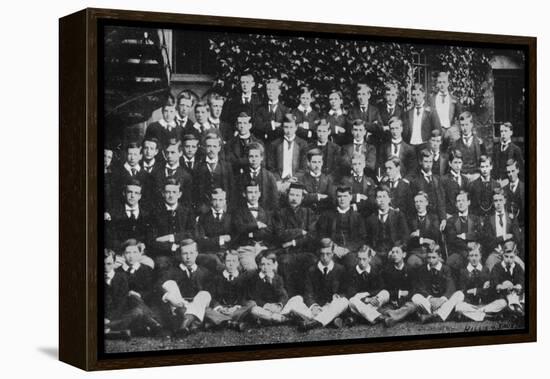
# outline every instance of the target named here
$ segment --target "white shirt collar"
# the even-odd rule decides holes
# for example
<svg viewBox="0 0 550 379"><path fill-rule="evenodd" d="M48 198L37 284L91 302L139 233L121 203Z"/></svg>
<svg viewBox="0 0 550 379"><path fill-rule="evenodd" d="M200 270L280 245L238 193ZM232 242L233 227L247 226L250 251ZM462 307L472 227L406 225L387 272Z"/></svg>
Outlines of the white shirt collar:
<svg viewBox="0 0 550 379"><path fill-rule="evenodd" d="M309 171L310 175L315 178L319 178L322 174L322 172L320 172L317 174L316 175L313 171Z"/></svg>
<svg viewBox="0 0 550 379"><path fill-rule="evenodd" d="M240 139L247 140L251 138L251 134L250 132L245 136L243 136L239 134L238 136Z"/></svg>
<svg viewBox="0 0 550 379"><path fill-rule="evenodd" d="M132 212L136 211L139 212L139 204L136 204L136 205L132 207L127 204L125 204L125 211L128 212Z"/></svg>
<svg viewBox="0 0 550 379"><path fill-rule="evenodd" d="M168 211L175 211L177 209L178 205L177 202L175 205L171 206L165 203L165 206Z"/></svg>
<svg viewBox="0 0 550 379"><path fill-rule="evenodd" d="M399 144L404 140L401 138L398 140L396 140L392 138L391 143L394 144Z"/></svg>
<svg viewBox="0 0 550 379"><path fill-rule="evenodd" d="M220 214L220 216L223 216L224 212L224 210L217 211L213 208L211 208L212 214L215 218L216 217L216 213Z"/></svg>
<svg viewBox="0 0 550 379"><path fill-rule="evenodd" d="M184 155L183 158L184 158L184 162L187 163L194 163L195 159L194 155L193 158L189 159Z"/></svg>
<svg viewBox="0 0 550 379"><path fill-rule="evenodd" d="M317 146L319 146L323 147L327 145L328 144L328 140L324 143L319 142L321 141L317 141Z"/></svg>
<svg viewBox="0 0 550 379"><path fill-rule="evenodd" d="M182 263L181 264L180 262L179 267L182 271L188 272L189 274L194 273L197 269L198 267L196 263L190 268L189 268Z"/></svg>
<svg viewBox="0 0 550 379"><path fill-rule="evenodd" d="M334 115L339 116L343 114L343 113L342 109L335 110L331 109L330 111L329 109L329 115Z"/></svg>
<svg viewBox="0 0 550 379"><path fill-rule="evenodd" d="M247 202L247 207L250 208L259 208L259 204L254 205Z"/></svg>
<svg viewBox="0 0 550 379"><path fill-rule="evenodd" d="M475 269L479 270L477 271L482 271L483 267L479 262L478 265L474 267L474 266L470 265L472 264L470 263L469 262L466 268L468 272L472 272Z"/></svg>
<svg viewBox="0 0 550 379"><path fill-rule="evenodd" d="M218 163L218 159L217 158L215 159L210 159L209 157L205 157L207 158L205 159L206 163L212 164L216 164Z"/></svg>
<svg viewBox="0 0 550 379"><path fill-rule="evenodd" d="M208 123L211 125L218 125L220 124L220 120L219 118L217 119L211 118L213 117L208 117Z"/></svg>
<svg viewBox="0 0 550 379"><path fill-rule="evenodd" d="M398 266L393 265L394 268L399 271L404 270L402 269L406 266L405 265L404 261L400 263L402 264Z"/></svg>
<svg viewBox="0 0 550 379"><path fill-rule="evenodd" d="M268 277L272 279L273 279L275 275L274 271L271 275L266 274L261 271L260 270L259 275L260 279L264 280L267 276Z"/></svg>
<svg viewBox="0 0 550 379"><path fill-rule="evenodd" d="M172 170L174 170L178 168L179 166L179 162L175 162L177 163L173 166L171 166L167 163L166 162L165 168Z"/></svg>
<svg viewBox="0 0 550 379"><path fill-rule="evenodd" d="M334 262L332 261L326 266L325 266L319 261L317 265L318 269L324 274L324 269L327 268L328 268L327 274L331 272L333 270L334 266Z"/></svg>
<svg viewBox="0 0 550 379"><path fill-rule="evenodd" d="M176 120L179 122L184 124L187 123L188 119L188 116L187 116L184 118L182 118L179 114L177 115L176 116Z"/></svg>
<svg viewBox="0 0 550 379"><path fill-rule="evenodd" d="M306 108L304 107L300 104L297 108L302 112L307 114L308 113L312 111L312 107L310 106Z"/></svg>
<svg viewBox="0 0 550 379"><path fill-rule="evenodd" d="M260 173L261 167L261 166L256 169L252 169L254 168L250 167L250 173L256 175L258 175Z"/></svg>
<svg viewBox="0 0 550 379"><path fill-rule="evenodd" d="M458 216L461 217L468 217L468 210L467 210L463 212L458 212Z"/></svg>
<svg viewBox="0 0 550 379"><path fill-rule="evenodd" d="M364 270L359 267L359 265L356 265L356 269L357 273L361 275L363 272L367 272L365 273L370 274L371 270L371 266L370 265L366 268Z"/></svg>
<svg viewBox="0 0 550 379"><path fill-rule="evenodd" d="M111 282L115 275L115 270L111 270L113 271L106 273L106 278L110 284L110 282Z"/></svg>
<svg viewBox="0 0 550 379"><path fill-rule="evenodd" d="M295 136L291 138L289 138L285 136L284 139L286 141L290 143L291 143L295 140L296 136Z"/></svg>
<svg viewBox="0 0 550 379"><path fill-rule="evenodd" d="M233 279L237 278L239 276L239 272L237 271L230 273L225 269L222 274L223 275L225 279L229 280L229 276L231 273Z"/></svg>
<svg viewBox="0 0 550 379"><path fill-rule="evenodd" d="M278 100L274 100L272 101L268 101L268 105L277 106L278 104Z"/></svg>
<svg viewBox="0 0 550 379"><path fill-rule="evenodd" d="M353 142L354 145L363 145L364 141L365 140L357 141L354 139Z"/></svg>
<svg viewBox="0 0 550 379"><path fill-rule="evenodd" d="M193 125L193 127L200 132L206 131L207 130L211 127L208 121L208 120L203 124L201 124L197 122L196 121Z"/></svg>
<svg viewBox="0 0 550 379"><path fill-rule="evenodd" d="M143 162L143 164L144 168L149 168L154 166L156 162L156 159L154 158L149 162L151 163L147 163L144 159Z"/></svg>
<svg viewBox="0 0 550 379"><path fill-rule="evenodd" d="M442 263L440 262L438 262L433 268L437 270L437 271L441 271L442 267ZM432 268L428 263L427 268L429 272Z"/></svg>
<svg viewBox="0 0 550 379"><path fill-rule="evenodd" d="M125 162L124 164L124 168L130 173L131 173L131 170L134 169L137 171L135 172L140 172L141 168L139 164L135 165L137 166L132 167L127 163L129 162Z"/></svg>
<svg viewBox="0 0 550 379"><path fill-rule="evenodd" d="M427 216L427 212L426 210L423 214L417 213L418 217L426 217Z"/></svg>
<svg viewBox="0 0 550 379"><path fill-rule="evenodd" d="M512 272L513 273L515 266L515 262L512 262L511 266L510 264L510 269ZM506 271L507 267L504 261L501 262L502 267L503 267Z"/></svg>
<svg viewBox="0 0 550 379"><path fill-rule="evenodd" d="M341 214L345 214L352 208L350 207L349 207L344 210L343 210L338 207L337 208L337 212Z"/></svg>

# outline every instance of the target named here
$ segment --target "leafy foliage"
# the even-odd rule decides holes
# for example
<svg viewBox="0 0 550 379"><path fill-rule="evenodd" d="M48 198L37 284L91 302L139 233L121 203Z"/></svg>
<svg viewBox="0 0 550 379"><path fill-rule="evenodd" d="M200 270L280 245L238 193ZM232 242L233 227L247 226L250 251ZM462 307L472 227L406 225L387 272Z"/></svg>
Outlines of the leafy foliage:
<svg viewBox="0 0 550 379"><path fill-rule="evenodd" d="M262 93L263 81L275 77L281 79L283 83L282 100L291 107L298 104L298 91L301 86L307 85L317 90L316 102L321 111L328 111L328 91L333 88L340 89L344 93L345 103L349 106L355 97L354 90L356 84L362 82L368 83L373 90L371 102L382 101L385 83L393 82L399 86L401 102L406 106L410 104L410 90L419 67L412 62L415 53L426 54L433 69L451 72L451 88L462 103L471 107L482 107L483 91L482 87L489 69L489 57L485 50L452 46L425 47L406 43L392 43L347 39L338 39L260 35L227 34L214 35L210 40L210 49L217 57L216 87L228 96L236 91L239 85L239 73L249 70L255 75L258 93Z"/></svg>

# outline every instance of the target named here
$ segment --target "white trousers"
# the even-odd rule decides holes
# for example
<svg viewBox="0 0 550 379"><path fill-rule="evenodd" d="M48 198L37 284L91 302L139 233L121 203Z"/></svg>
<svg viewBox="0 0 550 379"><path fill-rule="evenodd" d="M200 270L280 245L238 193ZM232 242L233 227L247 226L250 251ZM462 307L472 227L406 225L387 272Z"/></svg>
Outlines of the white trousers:
<svg viewBox="0 0 550 379"><path fill-rule="evenodd" d="M185 313L197 317L202 322L204 318L206 308L210 305L211 299L210 293L206 291L199 291L190 301L183 298L176 282L171 280L165 282L162 286L165 291L165 293L162 298L162 302L169 303L174 308L178 308L185 307Z"/></svg>
<svg viewBox="0 0 550 379"><path fill-rule="evenodd" d="M302 296L298 295L290 298L282 311L282 315L295 315L303 317L303 318L316 320L324 326L326 326L345 311L348 307L348 301L345 297L334 298L331 302L321 306L317 304L314 304L309 307L305 304Z"/></svg>
<svg viewBox="0 0 550 379"><path fill-rule="evenodd" d="M487 304L478 306L463 302L458 303L455 308L456 312L457 312L472 320L477 321L483 321L487 313L488 314L495 314L500 312L507 307L507 301L503 299L499 299Z"/></svg>
<svg viewBox="0 0 550 379"><path fill-rule="evenodd" d="M368 292L358 293L349 300L349 307L352 312L365 318L368 322L373 323L381 315L378 309L389 301L390 296L389 291L383 290L374 296L378 299L379 305L378 307L365 303L363 299L367 297L371 297Z"/></svg>
<svg viewBox="0 0 550 379"><path fill-rule="evenodd" d="M444 322L454 309L458 303L463 302L464 298L464 294L460 291L456 291L449 299L431 297L427 298L419 294L415 294L411 299L414 304L425 311L430 314L434 313L438 315Z"/></svg>

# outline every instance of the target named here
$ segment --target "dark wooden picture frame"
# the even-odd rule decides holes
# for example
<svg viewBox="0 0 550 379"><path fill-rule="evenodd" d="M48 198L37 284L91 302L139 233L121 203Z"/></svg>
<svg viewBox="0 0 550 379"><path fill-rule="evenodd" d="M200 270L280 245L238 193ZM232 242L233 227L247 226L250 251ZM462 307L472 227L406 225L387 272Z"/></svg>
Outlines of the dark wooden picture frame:
<svg viewBox="0 0 550 379"><path fill-rule="evenodd" d="M59 360L86 370L97 370L283 358L450 347L527 342L536 342L537 317L536 235L536 38L526 37L356 26L279 21L102 9L86 9L60 19L59 27L60 125L60 196L60 251ZM525 51L526 90L525 115L525 154L527 198L526 205L527 245L526 254L526 314L525 331L496 332L476 330L469 334L398 337L365 341L335 341L256 348L244 346L238 349L220 348L206 352L195 350L186 352L174 351L120 355L111 358L100 353L98 296L98 266L101 261L101 249L98 244L100 219L98 185L102 171L101 148L98 130L102 116L99 112L101 95L98 90L100 67L99 27L104 21L139 22L174 26L193 25L220 28L240 28L259 32L280 31L402 40L406 39L421 43L458 43L481 47L487 46L506 47Z"/></svg>

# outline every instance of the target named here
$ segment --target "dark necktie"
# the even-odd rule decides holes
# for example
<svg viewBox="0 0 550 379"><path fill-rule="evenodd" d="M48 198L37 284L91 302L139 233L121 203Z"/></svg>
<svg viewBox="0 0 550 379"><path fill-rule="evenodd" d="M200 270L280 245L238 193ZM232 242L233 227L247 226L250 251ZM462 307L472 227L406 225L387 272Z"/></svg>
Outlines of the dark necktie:
<svg viewBox="0 0 550 379"><path fill-rule="evenodd" d="M389 116L393 115L394 109L395 108L388 108L387 112Z"/></svg>
<svg viewBox="0 0 550 379"><path fill-rule="evenodd" d="M166 168L167 172L167 176L174 176L175 172L176 174L176 170L174 167L174 169L166 167L168 168Z"/></svg>
<svg viewBox="0 0 550 379"><path fill-rule="evenodd" d="M324 277L325 276L329 275L328 274L328 267L324 267L323 270Z"/></svg>
<svg viewBox="0 0 550 379"><path fill-rule="evenodd" d="M132 221L136 221L137 219L136 215L136 211L135 210L131 210L130 213L130 218Z"/></svg>
<svg viewBox="0 0 550 379"><path fill-rule="evenodd" d="M387 214L379 214L379 221L383 224L385 223L387 216Z"/></svg>
<svg viewBox="0 0 550 379"><path fill-rule="evenodd" d="M210 162L212 163L207 163L209 168L210 172L214 172L214 171L216 167L216 163L214 162Z"/></svg>
<svg viewBox="0 0 550 379"><path fill-rule="evenodd" d="M465 216L459 216L460 221L462 224L466 224L467 222L467 217Z"/></svg>
<svg viewBox="0 0 550 379"><path fill-rule="evenodd" d="M136 176L137 172L137 169L133 168L131 170L131 174L132 176Z"/></svg>
<svg viewBox="0 0 550 379"><path fill-rule="evenodd" d="M367 108L365 107L361 107L361 113L364 114L366 112Z"/></svg>
<svg viewBox="0 0 550 379"><path fill-rule="evenodd" d="M217 221L221 221L221 212L215 212L215 217Z"/></svg>
<svg viewBox="0 0 550 379"><path fill-rule="evenodd" d="M354 144L355 148L355 152L359 153L361 152L362 144L358 144L356 143Z"/></svg>
<svg viewBox="0 0 550 379"><path fill-rule="evenodd" d="M231 274L228 275L228 280L231 282L233 279L233 275Z"/></svg>
<svg viewBox="0 0 550 379"><path fill-rule="evenodd" d="M367 280L367 272L365 271L364 270L361 274L362 280L365 281Z"/></svg>
<svg viewBox="0 0 550 379"><path fill-rule="evenodd" d="M442 93L441 96L442 104L445 104L446 96L448 96L444 93Z"/></svg>
<svg viewBox="0 0 550 379"><path fill-rule="evenodd" d="M426 216L419 216L418 219L420 225L423 225L426 218Z"/></svg>
<svg viewBox="0 0 550 379"><path fill-rule="evenodd" d="M393 149L393 155L397 156L398 152L399 143L392 143Z"/></svg>
<svg viewBox="0 0 550 379"><path fill-rule="evenodd" d="M416 112L417 116L420 116L421 112L421 107L416 107Z"/></svg>
<svg viewBox="0 0 550 379"><path fill-rule="evenodd" d="M425 175L425 178L428 184L431 184L432 179L431 175Z"/></svg>
<svg viewBox="0 0 550 379"><path fill-rule="evenodd" d="M499 224L501 228L504 226L503 218L503 214L501 212L499 215L498 213L499 219Z"/></svg>
<svg viewBox="0 0 550 379"><path fill-rule="evenodd" d="M269 104L269 109L270 113L273 113L275 109L276 105L274 104Z"/></svg>

